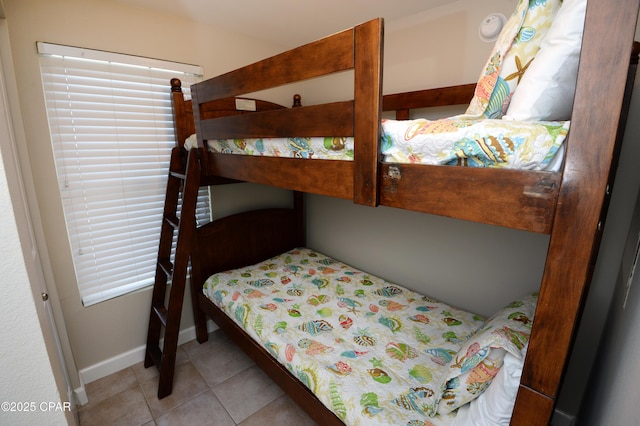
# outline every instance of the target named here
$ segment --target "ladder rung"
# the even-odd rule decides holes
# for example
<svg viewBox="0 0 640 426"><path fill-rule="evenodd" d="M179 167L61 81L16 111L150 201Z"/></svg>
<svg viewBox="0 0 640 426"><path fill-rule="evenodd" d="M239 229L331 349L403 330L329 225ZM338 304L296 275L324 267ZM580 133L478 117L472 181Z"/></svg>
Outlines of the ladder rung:
<svg viewBox="0 0 640 426"><path fill-rule="evenodd" d="M170 261L165 259L166 260L160 260L158 263L160 267L168 277L172 277L173 265Z"/></svg>
<svg viewBox="0 0 640 426"><path fill-rule="evenodd" d="M176 215L173 215L169 216L165 216L164 219L167 223L171 225L174 229L178 229L179 225L179 220Z"/></svg>
<svg viewBox="0 0 640 426"><path fill-rule="evenodd" d="M186 174L182 171L170 171L170 176L183 180L185 180L186 176Z"/></svg>
<svg viewBox="0 0 640 426"><path fill-rule="evenodd" d="M153 308L155 313L162 323L165 328L167 324L168 311L164 305L159 305L161 306L154 306Z"/></svg>
<svg viewBox="0 0 640 426"><path fill-rule="evenodd" d="M148 347L150 346L147 346L147 352L154 364L157 368L160 371L162 363L162 354L161 349L157 346L153 345L155 346Z"/></svg>

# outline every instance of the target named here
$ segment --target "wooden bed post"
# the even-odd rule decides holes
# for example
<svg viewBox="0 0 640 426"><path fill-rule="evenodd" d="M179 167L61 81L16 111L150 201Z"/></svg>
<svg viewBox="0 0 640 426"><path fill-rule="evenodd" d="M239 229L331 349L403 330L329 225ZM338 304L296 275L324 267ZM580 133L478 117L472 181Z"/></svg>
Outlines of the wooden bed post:
<svg viewBox="0 0 640 426"><path fill-rule="evenodd" d="M518 425L536 425L549 424L566 364L591 278L606 213L607 200L612 184L616 147L623 104L631 47L635 31L639 0L588 0L586 18L570 134L567 141L566 162L555 215L532 334L511 424Z"/></svg>
<svg viewBox="0 0 640 426"><path fill-rule="evenodd" d="M383 42L383 19L377 19L355 27L355 54L354 135L357 146L355 153L354 176L354 203L372 206L377 206L379 201L378 186L379 159L380 155L379 144L363 143L357 141L380 141L381 131Z"/></svg>
<svg viewBox="0 0 640 426"><path fill-rule="evenodd" d="M184 100L184 95L182 91L181 82L178 78L173 78L170 80L171 86L171 99L173 112L174 124L176 135L176 146L182 147L189 136L195 133L193 117L191 109L191 103Z"/></svg>
<svg viewBox="0 0 640 426"><path fill-rule="evenodd" d="M235 242L238 247L226 247L222 249L227 253L234 250L242 251L244 255L248 256L246 261L241 261L237 264L229 265L224 263L219 254L215 257L222 263L214 266L211 261L206 261L212 257L211 253L215 252L216 248L211 242L217 240L210 235L217 235L214 223L205 224L202 228L197 228L191 241L191 298L196 330L196 338L199 343L203 343L208 340L207 317L201 306L200 300L204 298L202 290L205 280L214 273L263 260L266 255L263 251L272 256L289 249L306 246L306 213L304 193L297 191L293 191L293 209L283 209L276 215L292 219L282 221L286 223L286 232L275 231L278 237L273 240L282 239L283 242L276 242L275 249L268 248L268 244L260 244L260 248L250 244L244 245L240 242ZM223 227L225 232L231 232L232 226ZM246 235L238 240L245 241L251 239ZM229 260L238 258L237 254L228 256Z"/></svg>

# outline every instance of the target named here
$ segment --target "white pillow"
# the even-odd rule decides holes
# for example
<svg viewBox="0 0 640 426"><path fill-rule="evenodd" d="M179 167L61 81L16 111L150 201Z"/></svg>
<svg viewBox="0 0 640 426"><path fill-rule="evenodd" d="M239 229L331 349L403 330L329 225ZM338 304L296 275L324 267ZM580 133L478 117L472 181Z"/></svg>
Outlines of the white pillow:
<svg viewBox="0 0 640 426"><path fill-rule="evenodd" d="M529 66L511 100L506 116L518 120L569 120L573 104L586 7L586 0L564 0L544 40L536 57Z"/></svg>
<svg viewBox="0 0 640 426"><path fill-rule="evenodd" d="M197 138L196 134L192 134L185 140L184 147L187 150L189 150L193 148L197 148L198 144L197 143Z"/></svg>
<svg viewBox="0 0 640 426"><path fill-rule="evenodd" d="M504 363L500 370L485 392L468 404L460 407L452 425L457 426L494 426L509 425L513 410L522 372L527 346L522 351L522 357L517 357L509 352L505 353Z"/></svg>

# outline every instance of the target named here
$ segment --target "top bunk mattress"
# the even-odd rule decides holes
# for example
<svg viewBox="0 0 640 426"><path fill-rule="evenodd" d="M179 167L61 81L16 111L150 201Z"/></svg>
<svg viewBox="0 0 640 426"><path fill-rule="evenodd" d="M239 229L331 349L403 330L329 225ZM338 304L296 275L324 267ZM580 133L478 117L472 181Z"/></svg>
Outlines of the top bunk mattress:
<svg viewBox="0 0 640 426"><path fill-rule="evenodd" d="M310 249L298 248L255 265L213 275L204 283L204 295L221 309L316 395L326 407L348 425L447 425L453 423L457 414L456 405L462 405L470 395L477 396L485 390L500 368L505 351L500 348L494 350L469 338L483 332L491 336L510 330L509 339L513 338L513 330L517 330L519 348L511 347L510 351L520 358L522 345L531 327L534 305L512 304L509 313L513 319L493 328L485 326L482 318L358 270Z"/></svg>
<svg viewBox="0 0 640 426"><path fill-rule="evenodd" d="M559 171L562 161L563 144L569 131L569 121L517 121L471 117L462 115L438 120L417 119L411 120L382 120L381 152L385 163L445 165L533 170ZM208 140L208 149L214 153L294 158L350 161L354 159L354 137L291 137L287 138L264 138ZM194 134L186 143L187 148L197 145Z"/></svg>

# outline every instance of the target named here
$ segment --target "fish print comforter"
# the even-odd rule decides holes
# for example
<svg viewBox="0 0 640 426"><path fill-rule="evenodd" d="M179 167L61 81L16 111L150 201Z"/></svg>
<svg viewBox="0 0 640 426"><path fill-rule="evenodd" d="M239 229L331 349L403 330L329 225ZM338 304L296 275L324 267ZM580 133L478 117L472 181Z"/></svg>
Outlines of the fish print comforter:
<svg viewBox="0 0 640 426"><path fill-rule="evenodd" d="M529 170L558 170L561 164L561 158L555 158L568 133L570 125L570 121L551 122L517 121L502 119L491 119L465 115L436 120L417 119L413 120L383 120L382 153L386 162L502 168Z"/></svg>
<svg viewBox="0 0 640 426"><path fill-rule="evenodd" d="M539 170L558 170L561 164L563 143L569 131L570 121L549 122L515 121L463 115L437 120L416 119L412 120L382 120L382 130L381 151L385 162L402 163ZM292 137L286 138L226 139L208 141L209 150L217 153L294 158L352 161L354 157L354 137ZM194 134L184 145L188 148L198 146Z"/></svg>
<svg viewBox="0 0 640 426"><path fill-rule="evenodd" d="M208 146L210 151L217 153L292 158L333 160L352 161L354 157L354 137L291 137L289 138L258 138L236 139L208 140ZM186 147L198 146L194 134L193 139L189 137Z"/></svg>
<svg viewBox="0 0 640 426"><path fill-rule="evenodd" d="M219 307L314 393L324 404L348 425L430 425L449 424L455 416L455 412L445 416L435 414L441 395L446 363L451 360L466 339L482 325L483 318L432 299L358 270L329 257L306 248L299 248L252 266L213 275L204 284L204 294Z"/></svg>

